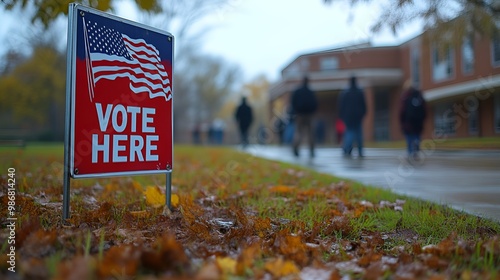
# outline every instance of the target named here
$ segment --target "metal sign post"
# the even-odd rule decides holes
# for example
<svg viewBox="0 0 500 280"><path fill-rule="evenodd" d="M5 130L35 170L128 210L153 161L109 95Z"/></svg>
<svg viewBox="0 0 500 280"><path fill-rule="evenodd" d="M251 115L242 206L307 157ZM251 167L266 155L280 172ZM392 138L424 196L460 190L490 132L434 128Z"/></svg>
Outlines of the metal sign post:
<svg viewBox="0 0 500 280"><path fill-rule="evenodd" d="M70 4L68 23L68 57L66 97L66 119L65 156L63 200L63 219L69 219L70 179L167 173L167 205L170 209L171 189L171 176L173 164L173 37L170 33L121 18L77 4Z"/></svg>

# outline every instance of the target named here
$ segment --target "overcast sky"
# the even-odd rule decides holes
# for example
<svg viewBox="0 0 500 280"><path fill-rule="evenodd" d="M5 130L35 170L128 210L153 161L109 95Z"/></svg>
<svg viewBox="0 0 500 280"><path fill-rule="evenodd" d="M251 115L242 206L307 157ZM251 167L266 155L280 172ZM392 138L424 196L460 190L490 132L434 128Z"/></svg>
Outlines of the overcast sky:
<svg viewBox="0 0 500 280"><path fill-rule="evenodd" d="M211 31L202 48L208 52L219 54L241 65L247 77L253 77L261 73L265 74L272 80L279 78L279 73L282 68L297 56L304 53L371 40L376 45L388 45L399 44L419 34L421 29L419 24L413 24L404 28L397 38L387 31L374 35L370 33L370 27L379 15L381 1L374 1L371 5L362 4L356 5L352 11L347 4L339 3L328 5L323 4L323 0L234 0L211 16L212 21L217 23L217 28Z"/></svg>
<svg viewBox="0 0 500 280"><path fill-rule="evenodd" d="M200 48L205 52L224 57L228 61L239 65L245 74L245 80L251 79L260 74L264 74L272 81L278 80L281 69L300 54L356 43L370 41L376 45L390 45L399 44L419 34L421 29L419 24L412 24L403 29L397 37L386 31L376 34L371 34L369 28L380 13L380 1L373 1L370 5L362 3L351 9L349 5L344 3L337 3L330 5L325 5L322 0L228 0L226 4L214 9L211 14L204 19L203 24L209 24L214 27L203 38ZM1 13L2 23L0 27L0 38L5 46L11 41L7 32L15 30L19 20ZM132 11L132 6L122 5L123 8L117 10L117 15L133 20L138 20Z"/></svg>

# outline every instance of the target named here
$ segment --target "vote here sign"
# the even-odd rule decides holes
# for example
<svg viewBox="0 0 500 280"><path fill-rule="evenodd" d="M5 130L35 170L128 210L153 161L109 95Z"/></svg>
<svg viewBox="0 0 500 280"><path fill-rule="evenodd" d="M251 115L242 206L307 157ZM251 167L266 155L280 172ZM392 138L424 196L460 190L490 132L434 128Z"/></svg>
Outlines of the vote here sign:
<svg viewBox="0 0 500 280"><path fill-rule="evenodd" d="M68 45L71 50L68 56L70 76L70 122L70 173L73 178L156 173L165 173L171 171L173 164L173 105L172 80L173 58L173 36L166 32L126 20L85 7L73 3L72 8Z"/></svg>

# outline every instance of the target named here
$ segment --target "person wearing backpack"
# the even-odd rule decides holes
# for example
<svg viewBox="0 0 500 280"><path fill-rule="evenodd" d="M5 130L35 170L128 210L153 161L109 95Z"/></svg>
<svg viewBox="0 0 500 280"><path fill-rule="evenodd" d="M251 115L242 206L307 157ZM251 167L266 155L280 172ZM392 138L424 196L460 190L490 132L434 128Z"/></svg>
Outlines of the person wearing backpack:
<svg viewBox="0 0 500 280"><path fill-rule="evenodd" d="M408 156L408 160L418 160L418 154L420 149L421 135L424 127L424 123L427 113L426 102L421 92L410 84L410 82L406 82L405 84L403 93L401 99L399 117L401 128L406 139Z"/></svg>
<svg viewBox="0 0 500 280"><path fill-rule="evenodd" d="M309 88L309 80L307 76L303 78L302 85L297 88L292 94L291 99L291 109L295 117L295 132L293 140L293 152L295 156L299 157L299 146L302 140L302 138L307 137L310 151L310 157L314 158L314 143L313 116L318 107L317 99L314 91Z"/></svg>

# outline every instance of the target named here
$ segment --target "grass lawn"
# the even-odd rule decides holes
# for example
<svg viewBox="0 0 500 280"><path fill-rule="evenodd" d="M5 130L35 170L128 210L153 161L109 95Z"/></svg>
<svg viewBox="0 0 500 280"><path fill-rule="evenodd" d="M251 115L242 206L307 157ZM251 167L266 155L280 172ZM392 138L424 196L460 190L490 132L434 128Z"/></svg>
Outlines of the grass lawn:
<svg viewBox="0 0 500 280"><path fill-rule="evenodd" d="M165 208L164 175L71 180L71 217L66 224L61 222L63 159L63 145L39 145L23 148L0 148L0 181L2 185L0 218L3 226L8 224L8 184L8 168L15 168L16 215L16 271L21 278L66 279L70 274L77 278L124 279L263 279L340 279L344 277L375 279L498 279L500 263L500 224L445 207L395 194L386 190L367 187L297 166L260 159L228 148L176 146L173 177L172 212ZM11 250L8 228L4 226L0 232L0 276L11 276L8 254Z"/></svg>
<svg viewBox="0 0 500 280"><path fill-rule="evenodd" d="M500 149L500 137L484 137L480 138L457 138L439 139L435 140L431 139L422 139L422 141L432 141L435 145L436 149ZM372 142L366 144L367 147L378 148L399 148L403 149L407 146L405 141L392 141L390 142Z"/></svg>

